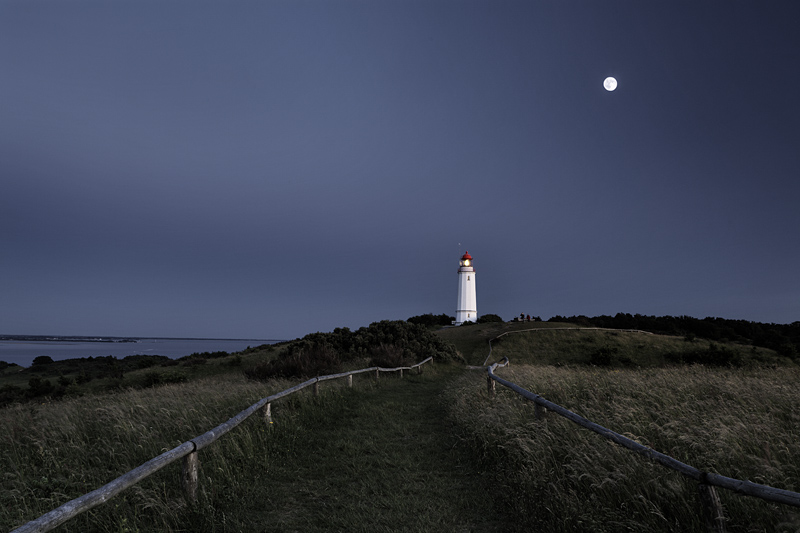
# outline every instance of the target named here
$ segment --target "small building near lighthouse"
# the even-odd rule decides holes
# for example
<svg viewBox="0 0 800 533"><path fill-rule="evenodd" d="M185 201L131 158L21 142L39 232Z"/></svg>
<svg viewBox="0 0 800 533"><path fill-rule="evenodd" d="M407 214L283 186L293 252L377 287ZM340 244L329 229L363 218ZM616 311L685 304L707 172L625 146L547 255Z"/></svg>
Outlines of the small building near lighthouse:
<svg viewBox="0 0 800 533"><path fill-rule="evenodd" d="M472 256L467 252L460 258L460 267L458 271L458 293L456 315L454 324L457 326L467 322L476 322L478 317L477 312L475 273Z"/></svg>

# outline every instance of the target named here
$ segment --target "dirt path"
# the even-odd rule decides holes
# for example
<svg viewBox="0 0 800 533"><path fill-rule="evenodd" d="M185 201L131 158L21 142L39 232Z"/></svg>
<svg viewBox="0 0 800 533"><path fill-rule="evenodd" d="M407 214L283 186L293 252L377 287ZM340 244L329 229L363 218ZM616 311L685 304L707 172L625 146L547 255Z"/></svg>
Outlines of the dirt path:
<svg viewBox="0 0 800 533"><path fill-rule="evenodd" d="M408 376L402 380L395 378L382 378L378 387L366 389L357 387L352 393L341 394L335 410L320 409L314 420L297 420L292 452L285 462L277 461L270 467L269 478L276 490L271 492L269 508L276 512L262 516L264 531L442 531L455 532L504 530L495 512L486 482L452 432L439 395L449 375L440 373L436 375Z"/></svg>

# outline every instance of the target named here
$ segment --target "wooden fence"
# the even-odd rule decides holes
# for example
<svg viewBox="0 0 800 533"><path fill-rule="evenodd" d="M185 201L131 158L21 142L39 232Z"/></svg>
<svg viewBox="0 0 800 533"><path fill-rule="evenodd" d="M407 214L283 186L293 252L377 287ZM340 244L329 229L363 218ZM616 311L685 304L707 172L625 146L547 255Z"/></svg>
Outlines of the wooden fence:
<svg viewBox="0 0 800 533"><path fill-rule="evenodd" d="M499 377L493 372L498 368L509 364L508 357L487 367L487 387L490 398L495 396L495 381L535 403L534 417L542 418L546 412L551 411L614 442L678 472L698 482L700 498L703 505L704 521L710 532L721 533L726 531L724 513L714 487L719 487L772 502L800 507L800 493L771 487L702 471L643 445L593 422L513 383Z"/></svg>
<svg viewBox="0 0 800 533"><path fill-rule="evenodd" d="M183 458L182 473L181 479L184 491L189 500L196 500L199 468L198 452L233 429L253 414L260 412L267 423L271 423L271 402L312 386L315 395L319 393L319 382L346 377L348 381L348 386L352 386L353 375L364 373L374 373L375 380L383 372L399 372L401 379L405 370L422 372L422 365L432 361L432 356L417 364L409 367L385 368L373 367L336 374L316 377L293 387L264 398L239 413L224 423L150 460L94 491L72 500L28 523L12 531L11 533L28 533L49 531L61 524L83 512L98 506L174 461Z"/></svg>

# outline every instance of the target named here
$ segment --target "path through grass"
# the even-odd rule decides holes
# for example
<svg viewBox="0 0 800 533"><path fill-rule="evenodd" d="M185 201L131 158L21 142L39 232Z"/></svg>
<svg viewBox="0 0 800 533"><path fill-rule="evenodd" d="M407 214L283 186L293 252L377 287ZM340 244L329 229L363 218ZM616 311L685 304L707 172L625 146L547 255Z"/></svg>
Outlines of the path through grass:
<svg viewBox="0 0 800 533"><path fill-rule="evenodd" d="M251 491L236 502L251 509L231 509L240 528L255 531L449 531L456 532L505 530L493 510L490 492L484 484L485 479L453 436L441 395L443 384L451 378L453 370L438 370L436 374L410 375L401 380L395 377L382 377L377 387L362 386L322 396L318 407L307 406L281 417L280 404L275 409L275 424L258 478ZM222 520L218 509L216 523Z"/></svg>

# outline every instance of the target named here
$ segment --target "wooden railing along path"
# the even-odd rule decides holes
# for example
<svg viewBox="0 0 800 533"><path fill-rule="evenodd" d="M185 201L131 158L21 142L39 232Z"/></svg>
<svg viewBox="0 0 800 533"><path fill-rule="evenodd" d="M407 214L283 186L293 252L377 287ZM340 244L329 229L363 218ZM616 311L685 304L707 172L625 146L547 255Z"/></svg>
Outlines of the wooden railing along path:
<svg viewBox="0 0 800 533"><path fill-rule="evenodd" d="M346 377L351 388L353 375L374 372L376 380L381 372L397 372L403 378L403 371L417 369L421 374L423 365L433 360L431 356L421 362L409 367L386 368L374 367L312 378L300 384L262 399L220 425L148 461L96 490L70 501L30 522L12 531L11 533L28 533L49 531L81 513L98 506L174 461L183 458L182 483L187 499L194 501L197 495L199 463L198 452L208 446L233 429L253 414L260 411L266 423L272 423L271 403L312 385L315 396L319 393L319 382Z"/></svg>
<svg viewBox="0 0 800 533"><path fill-rule="evenodd" d="M535 404L534 416L540 420L549 410L614 442L678 472L698 482L700 496L704 511L704 518L707 528L711 531L718 533L726 531L725 525L726 521L721 504L714 488L719 487L772 502L800 507L800 493L785 490L736 479L709 472L705 472L684 463L593 422L511 382L498 377L494 372L497 368L509 365L508 357L487 367L487 387L490 398L495 396L495 382L499 383Z"/></svg>

